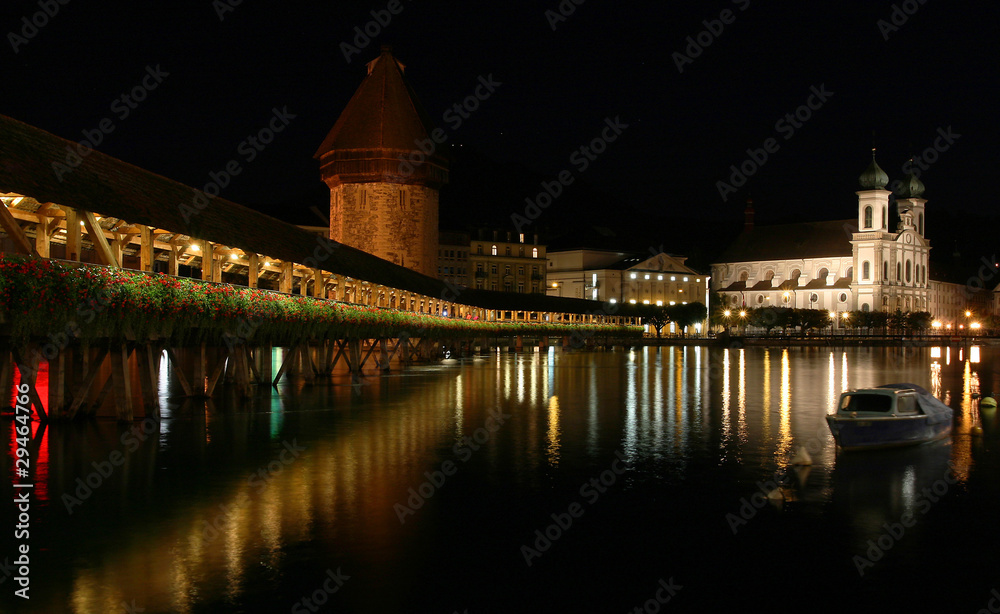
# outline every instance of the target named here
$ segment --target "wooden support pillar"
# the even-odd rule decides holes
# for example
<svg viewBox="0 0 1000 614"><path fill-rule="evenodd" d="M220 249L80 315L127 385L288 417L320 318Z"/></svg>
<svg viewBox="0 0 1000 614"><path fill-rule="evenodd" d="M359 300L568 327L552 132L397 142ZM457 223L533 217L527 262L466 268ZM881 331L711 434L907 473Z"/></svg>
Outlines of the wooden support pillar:
<svg viewBox="0 0 1000 614"><path fill-rule="evenodd" d="M202 240L200 243L200 249L202 256L202 263L201 270L202 272L201 279L205 281L212 281L213 277L213 270L215 266L214 249L213 245L208 240Z"/></svg>
<svg viewBox="0 0 1000 614"><path fill-rule="evenodd" d="M248 269L248 288L257 288L260 273L259 260L259 256L255 253L251 253L248 257L249 262Z"/></svg>
<svg viewBox="0 0 1000 614"><path fill-rule="evenodd" d="M516 335L514 339L514 347L515 351L520 352L523 350L523 337L520 335Z"/></svg>
<svg viewBox="0 0 1000 614"><path fill-rule="evenodd" d="M159 380L159 352L154 350L152 342L148 342L136 348L138 367L140 371L140 379L145 417L160 420L160 412L158 386Z"/></svg>
<svg viewBox="0 0 1000 614"><path fill-rule="evenodd" d="M196 396L203 396L206 391L206 383L208 378L206 352L206 346L204 341L192 348L188 352L192 359L194 371L192 386L192 394Z"/></svg>
<svg viewBox="0 0 1000 614"><path fill-rule="evenodd" d="M360 374L361 370L361 340L357 338L347 340L349 351L349 360L351 373L356 374Z"/></svg>
<svg viewBox="0 0 1000 614"><path fill-rule="evenodd" d="M40 216L40 220L36 225L35 250L40 258L50 258L50 235L48 231L48 223L45 218Z"/></svg>
<svg viewBox="0 0 1000 614"><path fill-rule="evenodd" d="M292 263L283 261L280 265L279 291L283 293L290 294L292 291L294 278L292 268Z"/></svg>
<svg viewBox="0 0 1000 614"><path fill-rule="evenodd" d="M154 255L153 242L154 240L151 229L143 224L140 228L140 270L149 272L153 270Z"/></svg>
<svg viewBox="0 0 1000 614"><path fill-rule="evenodd" d="M130 372L128 360L129 354L127 344L118 342L113 345L111 351L112 381L116 410L119 421L133 421L133 415Z"/></svg>
<svg viewBox="0 0 1000 614"><path fill-rule="evenodd" d="M50 415L58 417L63 415L66 408L66 398L65 391L66 385L67 359L65 351L59 351L54 358L48 360L48 375L49 379L48 386L48 411Z"/></svg>
<svg viewBox="0 0 1000 614"><path fill-rule="evenodd" d="M307 289L309 276L304 272L301 278L299 292L300 296L308 296L308 292Z"/></svg>
<svg viewBox="0 0 1000 614"><path fill-rule="evenodd" d="M270 384L272 380L272 346L269 344L265 344L258 348L255 357L258 366L259 376L262 384Z"/></svg>
<svg viewBox="0 0 1000 614"><path fill-rule="evenodd" d="M313 296L319 298L326 298L325 283L325 278L322 270L318 269L313 269L313 278L314 282L313 291Z"/></svg>
<svg viewBox="0 0 1000 614"><path fill-rule="evenodd" d="M383 338L379 339L380 353L380 363L381 371L385 373L390 372L390 358L388 350L388 339Z"/></svg>
<svg viewBox="0 0 1000 614"><path fill-rule="evenodd" d="M69 207L64 207L67 213L66 220L66 259L73 261L81 261L82 245L82 236L80 219L76 209Z"/></svg>
<svg viewBox="0 0 1000 614"><path fill-rule="evenodd" d="M178 254L180 247L175 243L176 237L170 241L170 249L168 257L168 274L174 276L178 276L179 272Z"/></svg>
<svg viewBox="0 0 1000 614"><path fill-rule="evenodd" d="M48 415L41 399L37 391L36 384L39 354L36 348L29 346L19 348L13 348L13 358L16 365L21 376L21 382L26 383L29 387L29 394L30 404L35 406L38 417L41 422L48 422Z"/></svg>

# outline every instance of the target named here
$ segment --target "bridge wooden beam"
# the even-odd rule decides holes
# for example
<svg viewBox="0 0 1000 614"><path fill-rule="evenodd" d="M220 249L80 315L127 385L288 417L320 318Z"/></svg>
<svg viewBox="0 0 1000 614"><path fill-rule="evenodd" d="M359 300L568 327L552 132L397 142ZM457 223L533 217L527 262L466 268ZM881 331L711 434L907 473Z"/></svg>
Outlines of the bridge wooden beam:
<svg viewBox="0 0 1000 614"><path fill-rule="evenodd" d="M103 231L92 212L82 210L77 213L82 220L88 232L88 235L92 242L99 261L103 264L120 268L120 264L107 241Z"/></svg>
<svg viewBox="0 0 1000 614"><path fill-rule="evenodd" d="M38 258L39 254L29 240L26 234L12 214L10 210L5 204L0 207L0 225L13 242L16 249L20 252Z"/></svg>

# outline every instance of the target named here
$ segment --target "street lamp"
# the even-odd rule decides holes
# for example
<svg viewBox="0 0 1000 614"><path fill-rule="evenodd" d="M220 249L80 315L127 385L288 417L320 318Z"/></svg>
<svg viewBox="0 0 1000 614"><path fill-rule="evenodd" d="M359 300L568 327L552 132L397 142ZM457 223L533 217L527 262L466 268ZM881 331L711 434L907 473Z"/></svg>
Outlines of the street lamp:
<svg viewBox="0 0 1000 614"><path fill-rule="evenodd" d="M730 317L732 312L727 308L723 313L726 333L729 334L730 330L729 321L730 323Z"/></svg>

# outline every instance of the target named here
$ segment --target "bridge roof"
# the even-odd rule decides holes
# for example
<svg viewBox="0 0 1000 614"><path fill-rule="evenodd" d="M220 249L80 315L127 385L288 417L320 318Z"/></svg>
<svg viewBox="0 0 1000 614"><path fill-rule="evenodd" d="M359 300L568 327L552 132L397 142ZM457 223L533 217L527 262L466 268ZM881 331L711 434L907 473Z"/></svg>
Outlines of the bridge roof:
<svg viewBox="0 0 1000 614"><path fill-rule="evenodd" d="M32 197L40 202L64 205L208 241L228 247L300 264L319 260L318 268L327 272L431 297L489 309L501 309L583 313L599 311L601 303L589 300L503 293L472 289L452 291L442 282L348 246L320 238L306 230L219 197L209 198L201 191L93 150L76 160L67 160L68 152L78 150L77 144L9 117L0 115L0 193L12 192ZM198 209L198 202L208 202L207 206Z"/></svg>

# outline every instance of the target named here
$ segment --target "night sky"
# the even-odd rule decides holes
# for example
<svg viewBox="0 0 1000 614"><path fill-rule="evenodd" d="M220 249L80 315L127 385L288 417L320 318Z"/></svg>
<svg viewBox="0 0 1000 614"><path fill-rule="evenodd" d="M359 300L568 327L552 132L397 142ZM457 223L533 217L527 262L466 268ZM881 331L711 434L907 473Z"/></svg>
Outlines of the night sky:
<svg viewBox="0 0 1000 614"><path fill-rule="evenodd" d="M327 209L327 193L312 157L384 43L391 45L429 116L448 133L446 147L453 156L452 184L442 191L442 227L505 223L562 170L571 170L575 182L531 225L564 245L587 241L586 225L610 226L641 252L660 241L667 251L694 253L708 261L742 225L743 201L752 196L760 223L848 218L855 216L857 177L869 162L874 141L880 164L893 179L902 178L905 161L939 145L920 176L928 188L928 234L939 258L960 239L967 250L990 253L998 210L987 191L1000 161L997 153L1000 4L908 0L904 2L633 2L441 3L423 2L267 2L97 3L72 0L44 20L38 2L7 2L2 9L2 113L75 141L109 117L114 127L97 150L198 188L233 158L243 170L221 191L224 197L298 223L324 224L310 208ZM272 141L249 161L243 141L269 124L275 108L295 115ZM772 138L767 160L724 200L717 185ZM460 122L445 112L475 92L479 79L491 77L496 89ZM614 119L627 127L582 169L581 152ZM159 68L155 86L132 109L121 98ZM26 29L21 18L33 18L44 27ZM376 36L355 39L365 27Z"/></svg>

